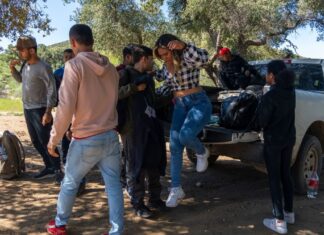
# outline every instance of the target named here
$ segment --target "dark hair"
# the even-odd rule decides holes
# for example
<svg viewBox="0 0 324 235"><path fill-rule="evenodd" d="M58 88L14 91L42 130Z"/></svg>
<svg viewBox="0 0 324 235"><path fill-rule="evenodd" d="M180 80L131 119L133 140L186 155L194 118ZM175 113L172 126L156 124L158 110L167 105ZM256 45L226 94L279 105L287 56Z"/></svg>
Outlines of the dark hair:
<svg viewBox="0 0 324 235"><path fill-rule="evenodd" d="M143 45L139 45L135 47L134 46L132 54L133 56L133 62L134 64L139 62L143 56L144 57L153 56L153 52L152 49Z"/></svg>
<svg viewBox="0 0 324 235"><path fill-rule="evenodd" d="M285 89L290 89L294 87L295 75L295 74L292 70L286 69L284 69L275 76L275 79L276 85Z"/></svg>
<svg viewBox="0 0 324 235"><path fill-rule="evenodd" d="M281 60L272 60L272 61L268 63L267 68L267 72L268 74L271 73L276 77L277 74L282 71L286 69L287 69L286 64Z"/></svg>
<svg viewBox="0 0 324 235"><path fill-rule="evenodd" d="M179 40L180 42L180 39L174 35L170 34L164 34L162 35L161 35L158 39L155 44L154 51L154 56L158 58L160 58L159 54L158 53L158 48L167 48L167 47L169 43L170 42L174 40Z"/></svg>
<svg viewBox="0 0 324 235"><path fill-rule="evenodd" d="M76 40L78 43L86 46L90 46L93 45L94 41L92 32L91 28L87 25L83 24L75 24L75 25L71 27L69 33L69 37Z"/></svg>
<svg viewBox="0 0 324 235"><path fill-rule="evenodd" d="M63 53L73 53L73 50L70 48L68 48L64 50Z"/></svg>

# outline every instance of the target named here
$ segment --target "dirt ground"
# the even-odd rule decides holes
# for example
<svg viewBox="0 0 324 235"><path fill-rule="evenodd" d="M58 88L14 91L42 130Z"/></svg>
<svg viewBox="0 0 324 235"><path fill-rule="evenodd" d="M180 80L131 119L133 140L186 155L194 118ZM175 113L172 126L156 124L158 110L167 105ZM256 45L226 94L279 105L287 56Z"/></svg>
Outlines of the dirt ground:
<svg viewBox="0 0 324 235"><path fill-rule="evenodd" d="M135 217L132 211L128 197L125 195L125 235L140 235L190 234L239 235L248 234L266 235L275 234L264 228L262 218L271 216L271 205L266 175L257 171L252 167L243 164L239 161L226 157L222 157L204 173L196 173L185 155L184 167L182 177L186 198L178 207L156 215L154 219L146 220ZM0 234L46 234L45 225L55 214L57 195L60 187L54 184L53 179L35 180L31 176L42 167L42 162L32 146L27 131L23 116L0 114L0 132L8 129L16 133L21 140L26 150L27 173L24 177L13 181L6 181L0 180ZM107 231L109 225L107 217L107 203L103 183L98 170L94 169L88 176L87 190L85 194L77 198L68 227L69 234L102 234ZM324 234L324 191L322 186L317 199L308 199L304 196L295 196L295 202L296 224L288 227L289 234L306 235ZM170 178L169 174L162 179L164 188L162 198L166 199ZM200 187L195 186L197 182L201 183Z"/></svg>

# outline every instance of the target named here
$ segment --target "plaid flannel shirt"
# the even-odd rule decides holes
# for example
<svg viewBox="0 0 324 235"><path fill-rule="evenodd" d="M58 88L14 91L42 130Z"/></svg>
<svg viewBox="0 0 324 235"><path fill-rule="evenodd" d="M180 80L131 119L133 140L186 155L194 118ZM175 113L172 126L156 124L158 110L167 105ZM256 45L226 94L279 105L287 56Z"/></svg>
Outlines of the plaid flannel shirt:
<svg viewBox="0 0 324 235"><path fill-rule="evenodd" d="M181 66L180 70L173 75L168 72L165 65L163 65L162 69L156 71L156 79L159 81L165 81L164 85L166 85L170 87L172 91L178 91L190 89L194 88L199 86L199 82L200 68L208 62L208 53L205 49L201 49L190 43L189 43L184 50L182 55L181 62Z"/></svg>

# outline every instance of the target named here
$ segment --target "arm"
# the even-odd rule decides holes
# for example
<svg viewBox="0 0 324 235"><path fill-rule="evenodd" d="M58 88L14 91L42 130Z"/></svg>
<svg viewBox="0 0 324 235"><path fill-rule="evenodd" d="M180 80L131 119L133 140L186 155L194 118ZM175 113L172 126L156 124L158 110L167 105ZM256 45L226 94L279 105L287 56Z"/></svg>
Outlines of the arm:
<svg viewBox="0 0 324 235"><path fill-rule="evenodd" d="M129 75L127 70L122 70L124 71L119 73L120 77L119 84L119 91L118 98L119 100L124 99L140 91L141 91L145 90L146 86L145 84L135 85L135 84L130 82Z"/></svg>
<svg viewBox="0 0 324 235"><path fill-rule="evenodd" d="M271 102L271 98L270 93L267 93L262 97L261 102L258 108L258 114L257 112L258 118L258 123L261 128L264 129L268 126L274 111L274 106L272 100Z"/></svg>
<svg viewBox="0 0 324 235"><path fill-rule="evenodd" d="M204 49L197 48L197 47L190 43L189 42L183 52L183 58L185 62L197 68L199 68L208 63L208 52Z"/></svg>
<svg viewBox="0 0 324 235"><path fill-rule="evenodd" d="M55 148L62 138L71 123L72 117L75 112L77 101L78 92L79 86L79 77L76 68L73 68L68 61L65 65L64 77L62 81L61 87L59 91L60 101L57 110L53 125L51 132L51 136L48 145L48 150L50 154L54 152Z"/></svg>
<svg viewBox="0 0 324 235"><path fill-rule="evenodd" d="M12 75L15 80L20 83L22 82L22 78L20 73L19 73L15 67L16 65L20 63L20 61L18 60L13 60L11 61L10 62L9 67Z"/></svg>
<svg viewBox="0 0 324 235"><path fill-rule="evenodd" d="M45 125L51 122L53 118L51 112L53 107L56 105L57 101L57 94L55 80L52 70L50 66L46 66L46 70L44 72L43 80L46 86L47 90L47 108L45 114L43 115L42 124Z"/></svg>

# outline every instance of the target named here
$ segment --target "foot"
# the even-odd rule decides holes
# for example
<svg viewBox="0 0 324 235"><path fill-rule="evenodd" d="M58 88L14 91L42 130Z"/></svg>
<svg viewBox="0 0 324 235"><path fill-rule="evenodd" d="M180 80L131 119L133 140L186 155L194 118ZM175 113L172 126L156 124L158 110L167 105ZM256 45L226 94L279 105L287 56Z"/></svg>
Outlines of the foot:
<svg viewBox="0 0 324 235"><path fill-rule="evenodd" d="M34 179L43 179L53 177L55 174L54 170L49 168L45 168L33 176Z"/></svg>
<svg viewBox="0 0 324 235"><path fill-rule="evenodd" d="M143 204L144 205L141 205L137 207L134 208L135 214L140 217L143 218L151 218L153 216L153 212L147 207Z"/></svg>
<svg viewBox="0 0 324 235"><path fill-rule="evenodd" d="M280 234L287 234L287 225L286 221L277 219L275 218L269 219L267 218L263 220L263 224L268 228Z"/></svg>
<svg viewBox="0 0 324 235"><path fill-rule="evenodd" d="M294 224L295 222L295 216L294 212L288 212L284 211L284 219L286 222L286 223L290 224Z"/></svg>
<svg viewBox="0 0 324 235"><path fill-rule="evenodd" d="M83 179L79 186L77 193L77 195L78 197L85 193L86 189L86 181L84 180Z"/></svg>
<svg viewBox="0 0 324 235"><path fill-rule="evenodd" d="M208 159L210 154L208 149L206 147L205 149L205 153L203 154L196 154L197 158L196 171L198 172L202 172L206 171L206 170L208 167Z"/></svg>
<svg viewBox="0 0 324 235"><path fill-rule="evenodd" d="M176 207L179 203L185 196L185 194L181 186L177 187L175 187L171 188L168 198L166 202L166 206L169 207Z"/></svg>
<svg viewBox="0 0 324 235"><path fill-rule="evenodd" d="M55 220L51 220L47 225L47 231L49 234L56 235L67 235L66 227L65 225L61 226L56 226L55 224Z"/></svg>
<svg viewBox="0 0 324 235"><path fill-rule="evenodd" d="M64 173L60 170L55 170L55 183L58 185L60 185L64 177Z"/></svg>
<svg viewBox="0 0 324 235"><path fill-rule="evenodd" d="M164 201L160 199L156 200L152 200L152 201L150 200L148 204L148 207L155 209L159 211L163 211L166 210L166 205Z"/></svg>

